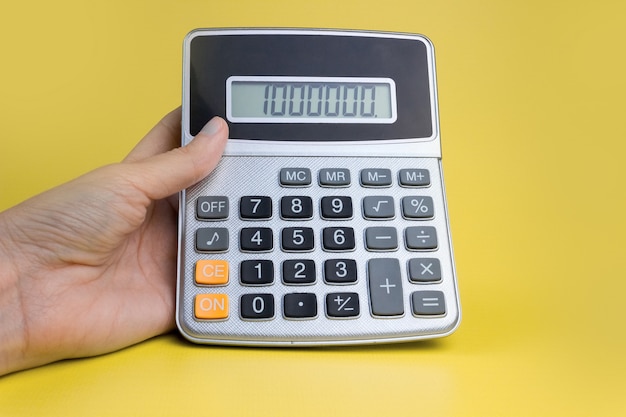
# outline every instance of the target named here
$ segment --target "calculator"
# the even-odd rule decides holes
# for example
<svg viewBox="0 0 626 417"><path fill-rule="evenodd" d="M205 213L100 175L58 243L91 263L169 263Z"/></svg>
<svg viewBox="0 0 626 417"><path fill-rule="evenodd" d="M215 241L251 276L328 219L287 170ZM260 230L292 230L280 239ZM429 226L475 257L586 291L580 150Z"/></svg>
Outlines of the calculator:
<svg viewBox="0 0 626 417"><path fill-rule="evenodd" d="M180 193L179 240L176 321L183 336L196 343L266 346L307 346L388 343L445 336L456 330L460 319L460 308L443 178L433 45L423 36L410 34L310 29L204 29L191 31L184 40L182 146L186 145L214 115L226 118L231 134L224 154L216 169L206 178Z"/></svg>

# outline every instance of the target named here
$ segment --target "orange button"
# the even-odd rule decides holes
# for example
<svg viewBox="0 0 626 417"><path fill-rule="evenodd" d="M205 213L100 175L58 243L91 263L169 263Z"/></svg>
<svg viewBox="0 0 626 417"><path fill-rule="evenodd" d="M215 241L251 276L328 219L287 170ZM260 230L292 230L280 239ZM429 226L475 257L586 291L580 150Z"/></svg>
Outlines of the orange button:
<svg viewBox="0 0 626 417"><path fill-rule="evenodd" d="M200 260L196 262L195 279L196 283L207 285L223 285L228 283L229 277L229 272L228 261L222 260Z"/></svg>
<svg viewBox="0 0 626 417"><path fill-rule="evenodd" d="M196 296L194 309L195 317L199 319L224 319L228 317L229 313L229 305L228 294L200 294Z"/></svg>

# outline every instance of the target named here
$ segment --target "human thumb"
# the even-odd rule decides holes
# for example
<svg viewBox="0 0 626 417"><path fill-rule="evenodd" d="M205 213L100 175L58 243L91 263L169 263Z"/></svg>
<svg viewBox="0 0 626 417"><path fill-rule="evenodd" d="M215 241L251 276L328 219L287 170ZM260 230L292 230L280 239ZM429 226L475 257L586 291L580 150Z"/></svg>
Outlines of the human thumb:
<svg viewBox="0 0 626 417"><path fill-rule="evenodd" d="M145 193L151 200L158 200L174 194L196 183L211 173L221 158L228 136L228 127L225 121L218 117L214 117L203 128L189 144L130 164L134 166L133 182L135 186Z"/></svg>

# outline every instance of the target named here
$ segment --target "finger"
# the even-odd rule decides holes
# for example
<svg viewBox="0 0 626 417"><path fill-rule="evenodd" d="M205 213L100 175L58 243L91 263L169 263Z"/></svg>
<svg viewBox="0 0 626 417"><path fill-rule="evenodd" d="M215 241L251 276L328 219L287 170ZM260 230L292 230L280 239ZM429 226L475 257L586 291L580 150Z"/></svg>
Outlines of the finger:
<svg viewBox="0 0 626 417"><path fill-rule="evenodd" d="M209 174L219 162L225 146L228 134L228 127L225 121L218 116L209 121L205 126L187 146L179 147L134 163L135 168L131 172L133 184L152 200L161 199L172 195L194 184Z"/></svg>
<svg viewBox="0 0 626 417"><path fill-rule="evenodd" d="M134 148L127 156L123 162L131 162L138 161L156 155L163 153L180 146L181 130L181 119L182 115L180 107L172 111L162 118Z"/></svg>

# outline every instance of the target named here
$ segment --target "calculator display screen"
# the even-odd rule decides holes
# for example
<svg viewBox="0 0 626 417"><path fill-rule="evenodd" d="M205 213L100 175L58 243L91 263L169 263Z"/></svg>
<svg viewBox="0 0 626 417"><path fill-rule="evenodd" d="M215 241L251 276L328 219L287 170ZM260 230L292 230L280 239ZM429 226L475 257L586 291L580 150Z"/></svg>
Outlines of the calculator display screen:
<svg viewBox="0 0 626 417"><path fill-rule="evenodd" d="M392 123L396 120L397 114L395 95L395 83L390 78L306 77L234 77L227 79L227 120L237 123Z"/></svg>

